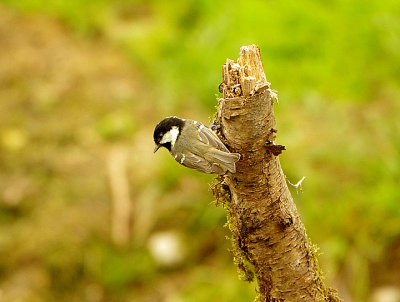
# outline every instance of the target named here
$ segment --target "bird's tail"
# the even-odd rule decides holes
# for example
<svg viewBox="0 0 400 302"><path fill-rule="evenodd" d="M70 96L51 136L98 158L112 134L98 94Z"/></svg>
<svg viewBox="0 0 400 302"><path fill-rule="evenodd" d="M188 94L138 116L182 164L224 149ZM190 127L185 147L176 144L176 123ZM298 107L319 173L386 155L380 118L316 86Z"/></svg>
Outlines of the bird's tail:
<svg viewBox="0 0 400 302"><path fill-rule="evenodd" d="M240 159L241 155L238 153L231 153L225 152L218 150L213 150L212 152L208 154L208 157L210 157L210 161L213 162L220 164L222 166L232 173L236 173L236 168L235 163Z"/></svg>

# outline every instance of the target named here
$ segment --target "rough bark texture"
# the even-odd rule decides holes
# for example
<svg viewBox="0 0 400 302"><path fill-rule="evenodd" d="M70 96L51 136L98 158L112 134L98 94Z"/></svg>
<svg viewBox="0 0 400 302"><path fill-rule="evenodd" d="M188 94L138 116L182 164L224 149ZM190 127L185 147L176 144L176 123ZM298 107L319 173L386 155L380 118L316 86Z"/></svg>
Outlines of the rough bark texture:
<svg viewBox="0 0 400 302"><path fill-rule="evenodd" d="M217 199L228 211L228 225L232 232L233 255L244 280L256 279L258 284L258 301L340 301L335 291L326 288L320 274L314 246L310 244L289 190L277 155L285 148L275 144L275 120L273 110L273 105L276 95L270 88L265 76L258 46L252 45L241 48L239 58L237 62L228 59L223 68L223 80L220 86L223 97L219 102L217 117L215 122L221 138L233 152L239 152L242 156L237 165L237 173L221 177L214 190Z"/></svg>

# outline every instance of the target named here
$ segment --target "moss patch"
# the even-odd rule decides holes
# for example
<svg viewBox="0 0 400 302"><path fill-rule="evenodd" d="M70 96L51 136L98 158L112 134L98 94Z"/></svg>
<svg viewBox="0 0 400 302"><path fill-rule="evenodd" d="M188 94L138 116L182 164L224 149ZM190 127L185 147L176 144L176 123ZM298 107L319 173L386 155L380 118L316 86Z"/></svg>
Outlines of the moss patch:
<svg viewBox="0 0 400 302"><path fill-rule="evenodd" d="M214 185L212 189L213 193L216 198L215 202L217 206L222 206L226 210L227 214L227 221L224 227L226 227L231 231L231 235L230 240L233 247L229 250L233 256L233 260L238 270L239 279L243 281L253 282L255 276L254 267L247 255L240 247L240 238L236 231L235 224L235 220L232 205L231 207L232 198L231 193L229 187L224 180L224 176L218 176Z"/></svg>

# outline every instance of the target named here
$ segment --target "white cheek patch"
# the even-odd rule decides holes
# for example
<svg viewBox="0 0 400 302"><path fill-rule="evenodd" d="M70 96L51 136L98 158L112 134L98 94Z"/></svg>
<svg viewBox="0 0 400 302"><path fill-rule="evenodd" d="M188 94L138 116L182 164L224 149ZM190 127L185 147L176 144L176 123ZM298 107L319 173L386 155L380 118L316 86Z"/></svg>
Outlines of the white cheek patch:
<svg viewBox="0 0 400 302"><path fill-rule="evenodd" d="M162 140L161 138L160 144L169 143L167 142L171 143L171 146L175 146L174 145L179 134L179 129L177 126L173 126L169 131L164 134Z"/></svg>

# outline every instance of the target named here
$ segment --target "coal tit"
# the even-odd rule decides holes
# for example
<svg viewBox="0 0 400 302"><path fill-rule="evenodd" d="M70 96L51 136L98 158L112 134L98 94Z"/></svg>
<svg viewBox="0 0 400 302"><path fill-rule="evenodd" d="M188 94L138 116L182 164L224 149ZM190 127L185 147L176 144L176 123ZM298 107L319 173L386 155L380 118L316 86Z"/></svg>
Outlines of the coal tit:
<svg viewBox="0 0 400 302"><path fill-rule="evenodd" d="M187 167L201 172L221 175L227 172L236 173L235 163L240 159L240 153L231 153L212 130L205 126L201 123L196 121L182 119L174 116L172 117L167 117L157 124L154 131L154 140L156 144L154 153L161 147L166 147L177 162Z"/></svg>

